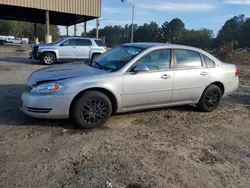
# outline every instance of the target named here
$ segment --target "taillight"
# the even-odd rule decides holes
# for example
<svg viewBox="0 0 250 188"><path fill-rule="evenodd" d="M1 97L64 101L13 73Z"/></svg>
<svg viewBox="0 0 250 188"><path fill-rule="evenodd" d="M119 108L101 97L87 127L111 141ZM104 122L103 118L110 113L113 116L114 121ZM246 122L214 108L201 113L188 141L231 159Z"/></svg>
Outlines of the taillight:
<svg viewBox="0 0 250 188"><path fill-rule="evenodd" d="M235 76L238 76L239 74L238 66L237 68L236 66Z"/></svg>

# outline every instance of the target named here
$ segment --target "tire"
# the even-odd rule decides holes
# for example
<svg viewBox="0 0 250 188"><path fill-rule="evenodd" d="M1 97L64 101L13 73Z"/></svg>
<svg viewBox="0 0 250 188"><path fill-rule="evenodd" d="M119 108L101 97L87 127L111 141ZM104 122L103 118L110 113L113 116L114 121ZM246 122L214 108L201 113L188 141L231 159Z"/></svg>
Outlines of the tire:
<svg viewBox="0 0 250 188"><path fill-rule="evenodd" d="M46 52L42 55L41 60L41 61L43 64L50 65L54 64L56 61L56 57L53 53L47 52Z"/></svg>
<svg viewBox="0 0 250 188"><path fill-rule="evenodd" d="M94 59L98 58L101 54L93 54L92 57L92 59Z"/></svg>
<svg viewBox="0 0 250 188"><path fill-rule="evenodd" d="M206 112L211 112L218 108L219 105L222 97L222 93L221 89L217 86L212 84L213 85L208 86L203 93L197 106L201 111Z"/></svg>
<svg viewBox="0 0 250 188"><path fill-rule="evenodd" d="M111 115L112 111L112 105L110 99L104 94L100 92L96 91L88 91L81 96L76 100L72 106L71 111L71 117L77 127L85 129L89 129L96 128L100 127L104 125Z"/></svg>

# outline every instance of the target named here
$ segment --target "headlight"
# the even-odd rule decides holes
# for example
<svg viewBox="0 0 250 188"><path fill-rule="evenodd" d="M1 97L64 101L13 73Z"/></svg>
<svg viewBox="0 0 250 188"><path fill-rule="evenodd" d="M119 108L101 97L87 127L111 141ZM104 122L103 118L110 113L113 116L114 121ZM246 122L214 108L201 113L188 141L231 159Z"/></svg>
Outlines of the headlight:
<svg viewBox="0 0 250 188"><path fill-rule="evenodd" d="M33 93L46 93L50 94L57 93L63 86L61 84L55 83L49 83L47 84L42 84L35 87L30 91Z"/></svg>

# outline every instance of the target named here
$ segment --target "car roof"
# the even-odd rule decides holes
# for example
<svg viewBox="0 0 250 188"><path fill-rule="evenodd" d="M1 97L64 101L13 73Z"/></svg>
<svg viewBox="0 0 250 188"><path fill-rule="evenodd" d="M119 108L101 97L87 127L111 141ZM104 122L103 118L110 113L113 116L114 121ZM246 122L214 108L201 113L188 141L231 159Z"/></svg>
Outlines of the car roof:
<svg viewBox="0 0 250 188"><path fill-rule="evenodd" d="M87 37L75 36L68 36L64 37L67 38L80 39L87 39L92 40L90 39L95 40L100 40L102 39L92 38Z"/></svg>
<svg viewBox="0 0 250 188"><path fill-rule="evenodd" d="M124 46L128 46L142 48L146 49L153 48L157 50L157 49L168 48L173 49L177 49L192 50L203 54L207 56L213 60L213 61L220 62L217 58L205 51L201 49L194 47L183 45L175 44L159 43L143 42L139 43L130 43L124 44Z"/></svg>
<svg viewBox="0 0 250 188"><path fill-rule="evenodd" d="M122 45L127 46L131 46L136 47L143 48L147 49L145 48L150 48L156 46L161 46L165 44L161 43L151 43L145 42L142 42L138 43L127 43Z"/></svg>
<svg viewBox="0 0 250 188"><path fill-rule="evenodd" d="M174 44L160 43L143 42L140 43L128 43L123 45L127 46L131 46L143 48L148 49L146 48L161 47L173 48L177 49L179 48L184 49L188 49L198 51L202 50L194 47L183 45Z"/></svg>

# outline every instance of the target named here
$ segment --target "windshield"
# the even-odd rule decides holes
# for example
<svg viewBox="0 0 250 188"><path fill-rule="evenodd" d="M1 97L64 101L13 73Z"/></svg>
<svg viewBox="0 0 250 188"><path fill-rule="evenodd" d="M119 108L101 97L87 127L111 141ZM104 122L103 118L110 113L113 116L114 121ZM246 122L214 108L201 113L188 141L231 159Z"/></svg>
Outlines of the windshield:
<svg viewBox="0 0 250 188"><path fill-rule="evenodd" d="M118 70L128 63L131 60L139 54L145 49L143 48L136 47L130 46L119 46L108 52L104 54L97 59L93 61L92 66L93 66L97 68L103 67L101 68L105 70L110 70L114 71Z"/></svg>
<svg viewBox="0 0 250 188"><path fill-rule="evenodd" d="M58 44L67 38L65 37L63 38L61 38L57 40L54 42L52 43L54 44Z"/></svg>

